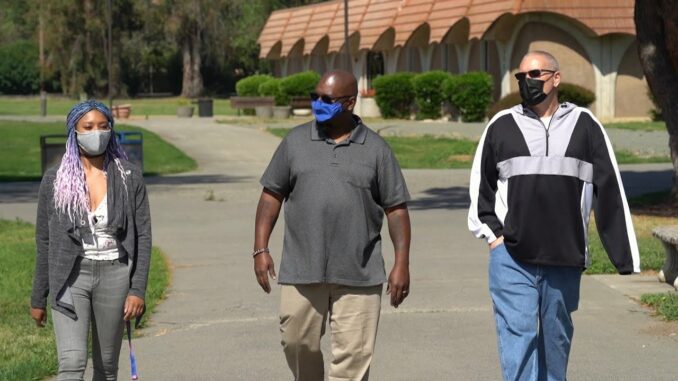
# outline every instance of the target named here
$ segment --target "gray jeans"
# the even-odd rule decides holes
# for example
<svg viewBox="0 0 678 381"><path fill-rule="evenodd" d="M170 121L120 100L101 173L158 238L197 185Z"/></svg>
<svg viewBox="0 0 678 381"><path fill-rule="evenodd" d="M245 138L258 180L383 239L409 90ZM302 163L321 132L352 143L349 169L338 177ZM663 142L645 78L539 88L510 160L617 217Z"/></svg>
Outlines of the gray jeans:
<svg viewBox="0 0 678 381"><path fill-rule="evenodd" d="M86 366L88 353L87 349L90 324L92 328L93 347L92 351L94 375L92 380L117 380L118 364L124 327L123 310L129 287L129 277L127 257L116 260L95 261L83 258L79 259L69 281L73 297L77 319L75 320L57 311L52 310L59 362L58 381L71 380L83 380Z"/></svg>

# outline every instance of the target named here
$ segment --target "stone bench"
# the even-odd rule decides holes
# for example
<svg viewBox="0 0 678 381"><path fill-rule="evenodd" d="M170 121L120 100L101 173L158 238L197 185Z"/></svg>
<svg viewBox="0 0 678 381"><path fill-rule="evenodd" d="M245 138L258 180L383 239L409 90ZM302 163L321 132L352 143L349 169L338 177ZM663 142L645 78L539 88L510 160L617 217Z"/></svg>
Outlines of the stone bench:
<svg viewBox="0 0 678 381"><path fill-rule="evenodd" d="M678 225L672 225L670 226L661 226L653 229L653 235L661 241L665 249L666 255L666 260L658 275L660 281L673 285L678 290Z"/></svg>
<svg viewBox="0 0 678 381"><path fill-rule="evenodd" d="M258 107L273 108L275 104L275 97L251 97L233 96L229 98L230 102L230 107L237 110L240 116L240 109L257 109Z"/></svg>

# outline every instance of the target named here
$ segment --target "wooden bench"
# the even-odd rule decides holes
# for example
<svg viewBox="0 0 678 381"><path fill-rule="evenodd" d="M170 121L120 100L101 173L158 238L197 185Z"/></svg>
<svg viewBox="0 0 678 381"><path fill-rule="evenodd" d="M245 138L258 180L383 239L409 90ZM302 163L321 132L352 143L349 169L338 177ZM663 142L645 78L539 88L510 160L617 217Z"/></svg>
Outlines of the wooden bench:
<svg viewBox="0 0 678 381"><path fill-rule="evenodd" d="M666 259L664 264L658 275L660 281L673 285L678 290L678 225L672 225L670 226L660 226L654 229L653 230L653 235L661 241L665 249Z"/></svg>
<svg viewBox="0 0 678 381"><path fill-rule="evenodd" d="M132 105L130 104L123 104L119 105L114 105L111 109L112 114L114 118L119 118L126 119L130 117Z"/></svg>
<svg viewBox="0 0 678 381"><path fill-rule="evenodd" d="M271 107L275 106L275 97L248 97L234 96L229 98L231 108L238 109L238 115L240 115L241 109L254 109L257 107Z"/></svg>

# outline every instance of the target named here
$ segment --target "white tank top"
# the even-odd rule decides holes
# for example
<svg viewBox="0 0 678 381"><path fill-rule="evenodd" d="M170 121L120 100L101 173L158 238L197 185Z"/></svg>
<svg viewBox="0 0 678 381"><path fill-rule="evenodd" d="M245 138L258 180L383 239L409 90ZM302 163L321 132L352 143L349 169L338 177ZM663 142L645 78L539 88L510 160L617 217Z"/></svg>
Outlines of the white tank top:
<svg viewBox="0 0 678 381"><path fill-rule="evenodd" d="M92 242L87 242L83 238L84 257L93 260L114 260L120 257L117 240L114 234L108 227L108 217L107 194L93 212L88 212L88 217L91 229L93 233Z"/></svg>

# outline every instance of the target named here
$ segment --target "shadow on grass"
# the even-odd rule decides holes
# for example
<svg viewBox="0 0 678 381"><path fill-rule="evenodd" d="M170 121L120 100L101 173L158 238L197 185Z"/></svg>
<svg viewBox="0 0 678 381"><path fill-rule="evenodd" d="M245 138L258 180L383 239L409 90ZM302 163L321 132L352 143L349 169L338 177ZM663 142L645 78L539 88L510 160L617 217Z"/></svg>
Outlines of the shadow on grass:
<svg viewBox="0 0 678 381"><path fill-rule="evenodd" d="M640 171L622 171L621 175L627 197L631 198L650 193L663 191L672 187L673 171L668 169L666 170Z"/></svg>

